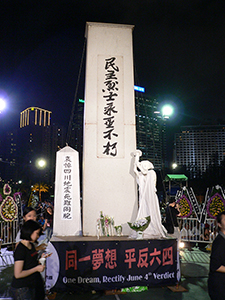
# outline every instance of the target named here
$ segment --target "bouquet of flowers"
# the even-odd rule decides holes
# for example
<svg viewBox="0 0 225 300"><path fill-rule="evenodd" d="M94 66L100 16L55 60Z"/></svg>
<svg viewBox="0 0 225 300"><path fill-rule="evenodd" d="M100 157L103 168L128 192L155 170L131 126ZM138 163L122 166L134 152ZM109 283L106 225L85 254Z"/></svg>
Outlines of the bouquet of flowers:
<svg viewBox="0 0 225 300"><path fill-rule="evenodd" d="M104 236L112 236L113 234L114 218L112 217L106 216L108 215L103 215L103 214L102 210L100 213L100 217L97 221L97 226L98 230L101 230L101 235Z"/></svg>
<svg viewBox="0 0 225 300"><path fill-rule="evenodd" d="M151 220L150 216L143 218L136 221L132 223L128 222L127 222L131 229L132 229L138 232L139 231L143 232L149 225Z"/></svg>

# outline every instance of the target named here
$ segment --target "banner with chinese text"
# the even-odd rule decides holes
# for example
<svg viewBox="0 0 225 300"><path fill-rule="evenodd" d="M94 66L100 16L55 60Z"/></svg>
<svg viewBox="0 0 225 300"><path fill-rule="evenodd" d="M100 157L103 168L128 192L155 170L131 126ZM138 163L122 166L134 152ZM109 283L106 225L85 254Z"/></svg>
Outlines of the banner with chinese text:
<svg viewBox="0 0 225 300"><path fill-rule="evenodd" d="M125 287L135 286L172 285L177 283L177 242L173 239L167 240L144 240L100 241L102 240L83 242L79 241L73 242L51 242L57 252L59 260L59 274L54 287L55 289L68 290L79 290L83 289L104 290L119 289ZM52 280L47 271L48 282Z"/></svg>

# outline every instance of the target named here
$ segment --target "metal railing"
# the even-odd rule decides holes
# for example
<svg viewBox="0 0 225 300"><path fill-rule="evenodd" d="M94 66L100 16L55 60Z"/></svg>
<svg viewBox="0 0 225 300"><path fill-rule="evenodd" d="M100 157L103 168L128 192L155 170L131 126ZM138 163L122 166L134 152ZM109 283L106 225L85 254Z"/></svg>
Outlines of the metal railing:
<svg viewBox="0 0 225 300"><path fill-rule="evenodd" d="M178 218L178 222L180 230L181 236L181 241L187 241L199 243L199 242L204 243L212 243L217 234L217 230L216 221L215 219L206 219L206 221L204 224L199 222L196 218Z"/></svg>
<svg viewBox="0 0 225 300"><path fill-rule="evenodd" d="M18 231L18 220L15 220L11 222L0 221L0 246L11 245L14 243L15 243L17 231Z"/></svg>
<svg viewBox="0 0 225 300"><path fill-rule="evenodd" d="M215 219L206 219L205 224L200 224L196 218L178 218L178 222L181 233L181 241L188 241L208 243L212 243L216 235L216 223ZM15 243L16 237L18 230L18 220L14 220L13 222L0 221L0 246L11 245Z"/></svg>

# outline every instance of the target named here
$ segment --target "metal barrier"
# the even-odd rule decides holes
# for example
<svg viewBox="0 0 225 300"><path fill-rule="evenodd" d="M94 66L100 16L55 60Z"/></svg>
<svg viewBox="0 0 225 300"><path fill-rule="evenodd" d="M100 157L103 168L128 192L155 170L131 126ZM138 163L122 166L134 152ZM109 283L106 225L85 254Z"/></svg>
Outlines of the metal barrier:
<svg viewBox="0 0 225 300"><path fill-rule="evenodd" d="M200 224L196 218L178 218L178 222L181 233L181 241L188 241L208 243L212 243L214 239L217 234L216 227L216 219L206 219L205 224ZM18 220L14 220L13 222L0 221L0 246L10 245L15 243L17 231L18 231Z"/></svg>
<svg viewBox="0 0 225 300"><path fill-rule="evenodd" d="M11 245L14 243L15 243L17 231L18 231L18 220L15 220L11 222L0 221L0 246Z"/></svg>
<svg viewBox="0 0 225 300"><path fill-rule="evenodd" d="M217 230L216 221L215 219L206 219L206 221L203 225L203 223L199 223L197 218L178 218L178 222L181 234L181 241L187 241L199 243L199 242L204 243L212 243L217 234Z"/></svg>

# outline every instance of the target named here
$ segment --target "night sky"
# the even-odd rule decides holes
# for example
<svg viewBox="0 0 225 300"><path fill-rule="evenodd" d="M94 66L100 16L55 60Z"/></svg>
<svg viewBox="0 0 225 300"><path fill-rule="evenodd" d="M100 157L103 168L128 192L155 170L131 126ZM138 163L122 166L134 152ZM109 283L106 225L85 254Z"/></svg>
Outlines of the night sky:
<svg viewBox="0 0 225 300"><path fill-rule="evenodd" d="M173 0L128 0L100 1L78 0L44 1L24 0L18 1L0 0L0 96L6 98L8 105L7 109L0 116L0 130L4 131L6 127L19 126L19 112L30 106L36 106L53 111L52 121L68 127L69 120L76 88L84 43L85 25L87 21L126 24L134 25L133 41L135 76L135 84L145 87L147 96L157 97L160 102L167 101L175 104L176 112L170 122L175 126L184 125L199 124L206 118L223 118L225 106L225 90L224 86L225 78L225 32L224 1ZM83 82L84 73L83 69L77 96L82 99L84 87Z"/></svg>

